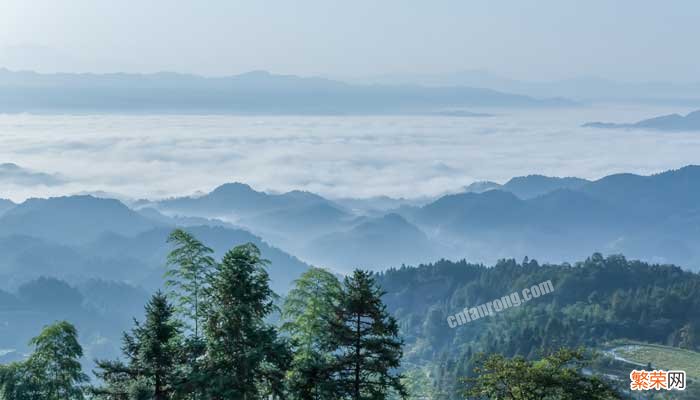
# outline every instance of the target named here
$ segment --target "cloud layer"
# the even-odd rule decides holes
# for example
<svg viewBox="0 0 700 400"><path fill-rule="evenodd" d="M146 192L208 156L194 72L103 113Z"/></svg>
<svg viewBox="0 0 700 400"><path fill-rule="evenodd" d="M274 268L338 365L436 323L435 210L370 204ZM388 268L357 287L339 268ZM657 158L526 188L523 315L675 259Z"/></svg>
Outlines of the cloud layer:
<svg viewBox="0 0 700 400"><path fill-rule="evenodd" d="M630 120L677 110L617 107L513 112L486 118L393 116L371 117L286 117L92 115L0 115L0 160L14 163L28 169L0 168L0 196L18 200L31 196L48 196L90 190L102 190L137 197L162 197L210 190L221 183L235 181L247 182L257 189L280 191L295 189L309 190L331 197L364 197L382 195L410 197L429 196L457 190L473 181L489 179L502 182L512 177L531 173L596 178L615 172L650 173L700 162L700 136L696 133L659 133L633 130L625 131L597 130L578 127L583 121L607 118Z"/></svg>

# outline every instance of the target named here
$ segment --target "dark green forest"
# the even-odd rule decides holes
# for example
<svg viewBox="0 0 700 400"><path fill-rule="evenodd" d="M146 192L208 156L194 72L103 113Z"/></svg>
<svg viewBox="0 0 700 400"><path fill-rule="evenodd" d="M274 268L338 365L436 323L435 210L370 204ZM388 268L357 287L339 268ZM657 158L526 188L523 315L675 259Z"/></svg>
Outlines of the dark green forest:
<svg viewBox="0 0 700 400"><path fill-rule="evenodd" d="M604 257L598 253L577 264L540 264L534 260L500 260L495 266L446 261L373 273L357 269L342 279L326 270L310 267L283 298L272 292L265 258L253 243L234 247L217 261L211 248L184 230L175 230L170 236L164 290L153 294L122 338L121 357L95 360L94 371L85 371L79 333L70 321L59 321L44 328L30 343L32 351L25 359L0 366L0 400L48 399L100 399L111 400L154 399L381 399L606 399L631 398L624 384L602 373L610 362L599 353L607 343L622 339L700 350L700 276L675 266L631 261L619 255ZM478 305L551 279L554 291L517 307L450 329L446 318L468 306ZM50 301L38 295L48 287L62 291L64 301L81 302L69 284L44 278L20 288L25 297L45 305Z"/></svg>
<svg viewBox="0 0 700 400"><path fill-rule="evenodd" d="M414 373L429 375L434 399L459 399L464 377L473 377L483 353L536 360L561 348L585 348L593 350L619 338L700 350L700 276L671 265L659 265L629 260L619 255L605 257L595 253L584 261L574 264L542 265L534 260L502 260L492 267L464 262L439 261L433 264L389 270L377 276L378 283L387 291L384 300L392 314L397 318L407 349L403 363L415 369ZM451 329L447 325L447 316L461 310L466 306L480 304L550 279L554 283L555 291L513 309Z"/></svg>
<svg viewBox="0 0 700 400"><path fill-rule="evenodd" d="M265 260L256 246L250 243L233 248L218 262L211 257L213 250L185 231L175 230L168 238L173 248L168 257L167 292L157 291L145 306L145 314L141 320L134 320L134 328L123 334L122 357L115 360L96 360L95 379L91 385L79 362L83 352L75 327L65 320L48 326L30 342L34 352L26 359L0 367L0 400L63 399L210 399L214 400L280 398L317 399L326 398L349 399L385 399L392 394L406 395L399 369L403 345L395 319L389 315L381 299L383 293L376 283L372 273L358 270L341 282L333 275L321 269L311 269L300 278L280 310L286 321L281 328L268 321L280 309L277 305L278 296L271 290Z"/></svg>

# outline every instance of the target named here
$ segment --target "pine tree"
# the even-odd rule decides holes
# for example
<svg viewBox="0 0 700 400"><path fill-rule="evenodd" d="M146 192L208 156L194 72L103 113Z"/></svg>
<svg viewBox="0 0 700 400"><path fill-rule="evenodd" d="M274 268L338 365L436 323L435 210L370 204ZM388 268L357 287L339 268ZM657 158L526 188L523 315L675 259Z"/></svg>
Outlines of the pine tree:
<svg viewBox="0 0 700 400"><path fill-rule="evenodd" d="M399 374L394 371L400 364L403 343L399 336L396 320L389 315L381 299L384 293L377 285L371 272L356 270L352 276L345 278L342 298L331 324L332 350L336 357L334 364L334 375L337 393L340 398L358 400L374 400L385 399L392 390L405 397L406 393Z"/></svg>
<svg viewBox="0 0 700 400"><path fill-rule="evenodd" d="M168 303L166 296L159 291L146 306L146 319L142 325L138 325L133 332L138 341L139 356L142 368L153 378L154 394L154 400L165 400L174 390L174 386L176 382L175 373L180 334L178 323L174 319L174 307Z"/></svg>
<svg viewBox="0 0 700 400"><path fill-rule="evenodd" d="M264 267L268 261L262 259L258 249L253 243L236 247L228 252L209 279L209 284L206 290L206 302L203 309L206 320L205 330L207 348L205 366L207 381L206 394L213 400L235 399L248 400L258 399L267 394L281 395L283 379L289 361L289 354L285 343L278 338L275 329L266 323L265 318L274 310L273 293L269 286L269 277Z"/></svg>
<svg viewBox="0 0 700 400"><path fill-rule="evenodd" d="M293 399L306 400L316 400L332 398L333 383L331 377L333 356L326 351L330 345L330 321L334 314L334 310L339 306L342 289L341 284L335 276L326 270L318 268L311 268L306 272L295 282L295 286L286 297L283 309L283 317L286 321L281 329L289 333L293 344L293 357L291 367L287 377L290 394Z"/></svg>
<svg viewBox="0 0 700 400"><path fill-rule="evenodd" d="M178 387L182 382L178 374L178 353L181 346L180 327L178 322L174 317L174 308L163 293L157 292L145 307L146 317L143 323L136 322L132 332L124 334L122 350L127 360L126 364L120 361L98 361L96 374L107 386L92 390L98 397L109 399L124 399L139 398L144 395L155 400L164 400L172 398Z"/></svg>

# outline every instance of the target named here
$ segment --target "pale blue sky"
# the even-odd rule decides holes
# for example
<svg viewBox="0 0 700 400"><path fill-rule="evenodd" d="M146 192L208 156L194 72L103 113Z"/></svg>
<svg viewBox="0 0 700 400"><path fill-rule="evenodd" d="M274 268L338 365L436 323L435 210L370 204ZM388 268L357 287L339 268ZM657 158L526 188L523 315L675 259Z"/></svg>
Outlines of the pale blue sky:
<svg viewBox="0 0 700 400"><path fill-rule="evenodd" d="M699 81L700 5L699 1L595 0L482 1L450 0L414 1L383 0L245 1L219 0L195 1L157 0L140 1L124 0L3 0L0 4L0 67L43 71L148 72L165 70L212 75L234 74L259 69L304 75L365 76L384 74L428 74L479 69L518 79L543 80L590 76L631 81L653 80Z"/></svg>

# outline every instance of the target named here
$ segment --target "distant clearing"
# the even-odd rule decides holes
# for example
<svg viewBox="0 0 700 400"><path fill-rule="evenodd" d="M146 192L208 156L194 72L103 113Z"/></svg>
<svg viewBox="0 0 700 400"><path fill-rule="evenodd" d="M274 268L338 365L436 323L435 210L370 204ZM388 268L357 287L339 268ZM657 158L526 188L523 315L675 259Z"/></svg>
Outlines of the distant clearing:
<svg viewBox="0 0 700 400"><path fill-rule="evenodd" d="M673 347L658 345L633 343L616 347L609 351L621 359L644 365L651 363L654 368L666 370L684 370L689 378L700 379L700 353Z"/></svg>

